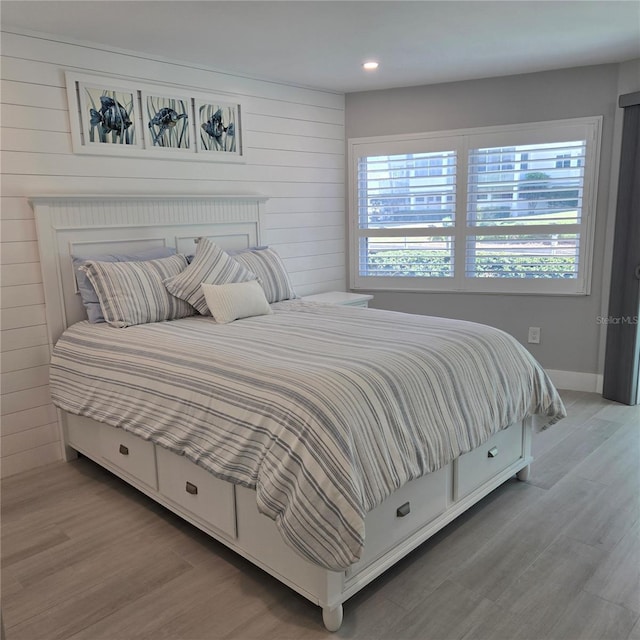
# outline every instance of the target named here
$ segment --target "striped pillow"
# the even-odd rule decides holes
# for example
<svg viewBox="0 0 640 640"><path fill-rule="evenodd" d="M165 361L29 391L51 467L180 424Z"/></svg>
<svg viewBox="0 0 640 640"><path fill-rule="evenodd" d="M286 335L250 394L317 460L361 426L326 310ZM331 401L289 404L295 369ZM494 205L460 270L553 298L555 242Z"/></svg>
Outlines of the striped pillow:
<svg viewBox="0 0 640 640"><path fill-rule="evenodd" d="M243 265L257 276L269 303L292 299L297 297L291 283L285 266L281 258L274 249L266 247L245 250L232 254L233 259Z"/></svg>
<svg viewBox="0 0 640 640"><path fill-rule="evenodd" d="M201 288L201 284L225 284L235 282L245 282L257 279L256 275L234 260L222 249L207 238L201 238L198 243L195 256L187 268L179 274L165 280L164 283L169 292L193 306L201 315L210 315L205 298Z"/></svg>
<svg viewBox="0 0 640 640"><path fill-rule="evenodd" d="M82 302L86 310L89 322L94 323L100 323L105 322L97 295L86 274L80 269L90 260L102 262L111 262L144 261L168 257L176 254L176 249L169 247L157 247L128 254L108 254L88 256L84 257L72 256L73 266L76 277L77 286L81 297Z"/></svg>
<svg viewBox="0 0 640 640"><path fill-rule="evenodd" d="M194 315L194 309L186 302L170 294L163 283L164 279L177 275L187 267L186 257L179 254L165 258L140 262L112 262L88 261L80 269L85 272L96 292L106 322L115 327L121 327L176 319Z"/></svg>

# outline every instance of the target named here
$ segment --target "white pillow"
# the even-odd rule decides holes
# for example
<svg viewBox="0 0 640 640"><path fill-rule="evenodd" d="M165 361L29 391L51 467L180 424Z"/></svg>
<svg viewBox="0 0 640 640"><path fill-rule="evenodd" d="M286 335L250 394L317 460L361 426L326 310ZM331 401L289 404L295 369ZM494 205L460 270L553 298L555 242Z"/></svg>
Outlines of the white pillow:
<svg viewBox="0 0 640 640"><path fill-rule="evenodd" d="M237 319L268 314L272 313L264 291L256 279L248 282L229 283L217 285L202 283L201 286L208 309L214 319L218 323L228 323Z"/></svg>

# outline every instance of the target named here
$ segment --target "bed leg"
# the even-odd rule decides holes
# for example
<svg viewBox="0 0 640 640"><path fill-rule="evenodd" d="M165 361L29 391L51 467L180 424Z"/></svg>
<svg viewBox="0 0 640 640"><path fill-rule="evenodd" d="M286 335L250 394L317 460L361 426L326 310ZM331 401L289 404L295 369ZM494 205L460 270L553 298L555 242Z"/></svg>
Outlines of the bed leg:
<svg viewBox="0 0 640 640"><path fill-rule="evenodd" d="M66 462L70 462L78 458L78 452L74 449L66 445L63 445L63 460Z"/></svg>
<svg viewBox="0 0 640 640"><path fill-rule="evenodd" d="M335 607L331 608L327 607L323 607L322 611L324 624L327 630L331 632L339 631L343 620L343 607L341 603Z"/></svg>
<svg viewBox="0 0 640 640"><path fill-rule="evenodd" d="M516 474L517 479L523 482L525 482L529 479L530 471L530 465L527 465L519 471Z"/></svg>

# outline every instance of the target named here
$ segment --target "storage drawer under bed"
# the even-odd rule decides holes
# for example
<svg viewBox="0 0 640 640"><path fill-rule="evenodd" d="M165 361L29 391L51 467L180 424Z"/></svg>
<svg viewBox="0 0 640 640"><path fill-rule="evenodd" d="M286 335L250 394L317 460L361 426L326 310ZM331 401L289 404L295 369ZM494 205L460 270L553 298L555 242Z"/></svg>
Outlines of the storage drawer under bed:
<svg viewBox="0 0 640 640"><path fill-rule="evenodd" d="M495 434L486 442L475 449L461 456L456 462L455 499L459 500L469 494L487 481L519 460L523 455L523 434L522 423L511 426Z"/></svg>
<svg viewBox="0 0 640 640"><path fill-rule="evenodd" d="M356 574L382 555L441 514L447 509L450 493L451 465L447 465L441 469L410 482L397 490L380 505L367 514L365 522L365 544L362 556L359 561L347 569L346 575L347 579Z"/></svg>
<svg viewBox="0 0 640 640"><path fill-rule="evenodd" d="M99 436L101 454L107 460L130 476L154 489L158 488L156 468L155 446L152 442L144 440L119 428L101 425Z"/></svg>
<svg viewBox="0 0 640 640"><path fill-rule="evenodd" d="M197 466L186 458L175 454L157 445L156 450L158 474L158 487L161 494L196 518L213 527L232 538L236 538L236 525L234 485L217 478L203 468Z"/></svg>

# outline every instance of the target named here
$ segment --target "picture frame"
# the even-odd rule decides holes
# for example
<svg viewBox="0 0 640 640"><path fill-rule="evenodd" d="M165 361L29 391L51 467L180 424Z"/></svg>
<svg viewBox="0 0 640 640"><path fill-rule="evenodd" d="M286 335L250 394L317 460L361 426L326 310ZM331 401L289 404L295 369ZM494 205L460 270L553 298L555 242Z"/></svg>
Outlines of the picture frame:
<svg viewBox="0 0 640 640"><path fill-rule="evenodd" d="M163 94L158 96L161 92L151 92L143 91L141 95L143 131L145 148L154 149L159 149L169 152L192 152L194 148L193 143L193 99L189 97Z"/></svg>
<svg viewBox="0 0 640 640"><path fill-rule="evenodd" d="M195 100L195 112L198 142L198 152L205 154L214 154L239 157L243 152L242 140L241 109L239 104L225 102L217 100Z"/></svg>
<svg viewBox="0 0 640 640"><path fill-rule="evenodd" d="M136 82L115 76L100 76L81 74L67 71L65 77L71 127L73 153L106 156L139 157L193 161L234 163L245 163L244 132L242 128L242 105L227 94L212 95L175 86Z"/></svg>
<svg viewBox="0 0 640 640"><path fill-rule="evenodd" d="M101 147L119 147L123 149L138 149L142 148L141 138L139 130L138 105L137 94L134 88L128 87L106 81L91 83L80 82L78 88L80 103L81 136L86 146Z"/></svg>

